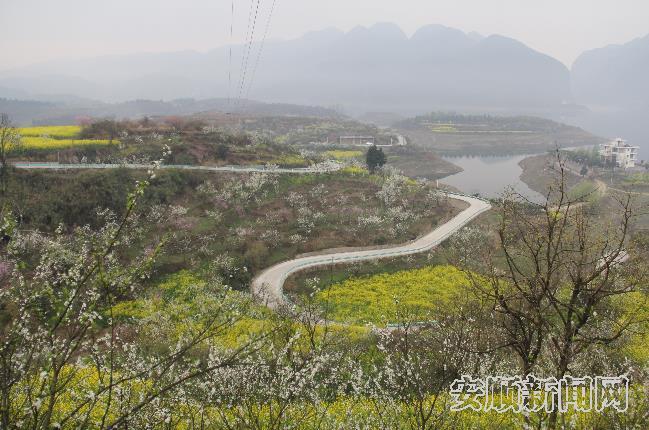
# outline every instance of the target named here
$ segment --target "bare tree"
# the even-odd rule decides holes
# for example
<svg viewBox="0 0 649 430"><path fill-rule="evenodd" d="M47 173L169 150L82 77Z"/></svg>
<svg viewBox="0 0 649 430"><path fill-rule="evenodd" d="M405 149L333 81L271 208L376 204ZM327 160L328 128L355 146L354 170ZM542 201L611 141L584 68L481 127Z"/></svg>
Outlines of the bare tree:
<svg viewBox="0 0 649 430"><path fill-rule="evenodd" d="M647 258L633 255L627 250L632 221L638 212L629 196L613 199L618 208L603 219L592 212L586 202L587 196L570 197L566 184L566 175L562 160L558 157L559 177L555 186L548 190L546 202L541 205L533 205L515 192L503 199L500 225L498 229L498 250L487 257L487 272L485 276L470 275L475 290L481 298L491 303L502 339L498 346L514 353L519 359L521 374L526 375L537 370L558 378L583 373L589 369L580 368L581 358L602 345L608 345L618 340L634 325L638 323L633 309L623 309L619 304L621 298L637 290L637 282L641 274L636 270L633 277L625 272L623 262L630 258ZM556 428L557 412L549 415L549 428ZM638 310L646 304L635 302Z"/></svg>
<svg viewBox="0 0 649 430"><path fill-rule="evenodd" d="M12 124L7 114L3 113L0 116L0 191L3 196L6 194L8 185L9 169L7 162L9 151L16 150L20 143L20 136L15 128Z"/></svg>

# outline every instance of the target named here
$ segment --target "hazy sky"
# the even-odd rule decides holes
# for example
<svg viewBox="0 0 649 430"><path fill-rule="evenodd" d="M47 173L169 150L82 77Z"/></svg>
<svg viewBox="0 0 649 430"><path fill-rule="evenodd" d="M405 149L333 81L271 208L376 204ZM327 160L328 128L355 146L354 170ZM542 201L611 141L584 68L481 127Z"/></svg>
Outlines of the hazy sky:
<svg viewBox="0 0 649 430"><path fill-rule="evenodd" d="M276 8L270 31L270 38L295 38L308 31L333 26L347 31L356 25L369 25L384 21L396 22L409 36L422 25L434 23L489 35L495 33L515 38L570 65L582 51L615 43L622 43L649 33L649 0L277 0ZM204 51L229 43L231 0L0 0L0 70L54 58L71 58L146 51L162 51L190 49ZM255 0L235 0L234 43L245 40L250 2ZM257 35L262 35L267 15L273 0L260 0Z"/></svg>

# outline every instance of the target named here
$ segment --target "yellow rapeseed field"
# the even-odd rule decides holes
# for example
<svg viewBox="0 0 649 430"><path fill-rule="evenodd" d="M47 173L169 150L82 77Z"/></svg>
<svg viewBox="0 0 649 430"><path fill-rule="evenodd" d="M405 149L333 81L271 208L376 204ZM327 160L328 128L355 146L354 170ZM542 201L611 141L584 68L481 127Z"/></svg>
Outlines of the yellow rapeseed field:
<svg viewBox="0 0 649 430"><path fill-rule="evenodd" d="M20 128L18 130L19 134L24 137L40 137L63 138L72 138L78 136L81 130L80 126L69 125L67 126L40 126Z"/></svg>
<svg viewBox="0 0 649 430"><path fill-rule="evenodd" d="M19 128L18 131L21 137L21 150L57 150L75 147L106 146L112 143L108 140L94 139L77 139L81 131L81 126L68 125L70 126L40 126ZM113 139L112 144L117 144L120 142Z"/></svg>
<svg viewBox="0 0 649 430"><path fill-rule="evenodd" d="M371 322L381 325L388 323L399 322L401 313L415 313L425 319L432 318L438 308L452 302L455 296L469 284L467 276L457 268L449 265L443 265L356 278L352 278L333 285L317 294L317 298L329 311L329 317L333 320L361 324Z"/></svg>
<svg viewBox="0 0 649 430"><path fill-rule="evenodd" d="M361 151L347 150L332 150L324 152L324 156L331 157L338 160L353 158L361 157L364 153Z"/></svg>
<svg viewBox="0 0 649 430"><path fill-rule="evenodd" d="M52 150L69 148L74 147L103 146L111 144L109 140L83 139L56 139L44 137L22 137L21 142L23 150ZM116 144L120 142L113 140L112 144Z"/></svg>

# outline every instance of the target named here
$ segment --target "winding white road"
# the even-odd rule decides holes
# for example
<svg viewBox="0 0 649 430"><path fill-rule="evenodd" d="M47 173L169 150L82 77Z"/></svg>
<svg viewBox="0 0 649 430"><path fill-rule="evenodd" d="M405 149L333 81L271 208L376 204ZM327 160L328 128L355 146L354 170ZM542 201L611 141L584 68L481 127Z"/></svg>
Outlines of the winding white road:
<svg viewBox="0 0 649 430"><path fill-rule="evenodd" d="M250 292L264 300L269 307L274 308L290 303L283 293L283 285L289 275L304 269L335 264L356 262L409 255L427 251L438 245L482 213L487 211L492 207L487 201L477 198L448 192L449 197L469 203L469 207L447 222L425 235L413 241L388 248L333 252L319 255L301 257L277 264L265 270L253 279ZM321 173L338 170L340 164L333 164L326 166L299 168L269 168L262 166L207 166L185 165L161 165L160 169L175 169L226 172L241 172L290 173L294 174ZM146 164L63 164L48 162L14 162L14 167L21 169L55 170L84 169L115 169L119 168L140 169L148 169L153 166Z"/></svg>
<svg viewBox="0 0 649 430"><path fill-rule="evenodd" d="M467 224L480 214L489 210L491 206L488 202L474 197L449 193L449 197L466 202L471 205L450 220L427 234L413 241L392 247L379 249L335 252L319 255L302 257L279 263L265 270L253 279L251 286L251 290L253 294L263 299L269 307L276 308L289 303L283 292L283 285L288 276L296 272L309 268L334 264L347 263L409 255L426 251L438 245Z"/></svg>

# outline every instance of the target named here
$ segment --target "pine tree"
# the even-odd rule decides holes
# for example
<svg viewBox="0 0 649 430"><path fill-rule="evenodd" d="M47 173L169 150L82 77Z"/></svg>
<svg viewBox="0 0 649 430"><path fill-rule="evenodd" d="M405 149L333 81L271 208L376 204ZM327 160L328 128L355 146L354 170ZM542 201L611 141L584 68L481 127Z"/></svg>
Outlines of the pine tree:
<svg viewBox="0 0 649 430"><path fill-rule="evenodd" d="M382 167L387 161L387 157L384 153L382 149L377 147L376 145L372 145L367 151L366 160L367 167L370 173L374 173L376 169Z"/></svg>

